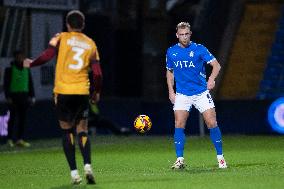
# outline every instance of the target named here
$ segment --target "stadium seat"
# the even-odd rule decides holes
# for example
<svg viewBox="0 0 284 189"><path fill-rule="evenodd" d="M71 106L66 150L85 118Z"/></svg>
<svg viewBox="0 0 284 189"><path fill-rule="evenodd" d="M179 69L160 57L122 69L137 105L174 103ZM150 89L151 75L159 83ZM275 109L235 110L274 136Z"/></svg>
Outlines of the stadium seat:
<svg viewBox="0 0 284 189"><path fill-rule="evenodd" d="M279 97L284 96L284 5L282 8L282 15L278 23L278 28L276 33L275 34L275 38L274 42L271 47L271 50L270 55L267 59L266 67L263 73L263 77L259 85L259 90L257 94L257 98L260 99L274 99Z"/></svg>

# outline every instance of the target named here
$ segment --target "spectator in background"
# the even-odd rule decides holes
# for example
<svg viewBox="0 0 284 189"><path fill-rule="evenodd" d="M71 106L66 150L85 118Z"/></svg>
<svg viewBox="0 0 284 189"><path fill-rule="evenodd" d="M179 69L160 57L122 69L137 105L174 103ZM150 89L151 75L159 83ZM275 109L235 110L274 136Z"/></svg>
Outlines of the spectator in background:
<svg viewBox="0 0 284 189"><path fill-rule="evenodd" d="M23 68L23 61L25 57L24 53L20 50L14 51L14 58L11 62L10 67L6 68L4 74L4 91L6 100L7 100L10 113L10 118L8 124L8 139L7 141L10 147L14 147L15 145L21 147L30 147L30 143L24 141L24 134L26 118L26 114L29 106L35 103L35 99L33 83L32 76L29 68Z"/></svg>

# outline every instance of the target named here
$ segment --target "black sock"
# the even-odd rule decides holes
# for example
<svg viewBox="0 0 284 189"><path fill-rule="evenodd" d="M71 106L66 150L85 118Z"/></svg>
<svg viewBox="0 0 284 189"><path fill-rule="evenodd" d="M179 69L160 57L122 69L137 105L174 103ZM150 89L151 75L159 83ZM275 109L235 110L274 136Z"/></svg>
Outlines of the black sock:
<svg viewBox="0 0 284 189"><path fill-rule="evenodd" d="M90 142L86 132L80 132L78 135L78 143L81 151L82 157L83 155L84 164L91 164L91 157Z"/></svg>
<svg viewBox="0 0 284 189"><path fill-rule="evenodd" d="M67 160L71 171L77 169L76 164L75 155L75 151L74 134L73 129L66 129L68 130L63 130L63 137L62 139L63 149Z"/></svg>

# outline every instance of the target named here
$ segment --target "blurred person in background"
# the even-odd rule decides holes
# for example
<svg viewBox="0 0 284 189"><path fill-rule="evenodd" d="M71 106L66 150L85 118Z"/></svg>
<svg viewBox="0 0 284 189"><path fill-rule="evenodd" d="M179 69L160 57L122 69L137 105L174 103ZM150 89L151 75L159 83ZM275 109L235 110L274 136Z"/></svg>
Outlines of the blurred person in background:
<svg viewBox="0 0 284 189"><path fill-rule="evenodd" d="M96 130L97 128L100 129L107 131L109 131L113 134L118 135L122 135L126 136L130 134L132 134L131 133L130 129L126 127L122 127L111 120L101 115L100 111L99 106L97 103L91 102L89 104L89 110L90 108L88 122L89 129L89 133L92 134L96 134ZM93 94L94 90L94 86L91 85L90 88L90 94ZM89 79L92 80L93 80L93 75L89 73Z"/></svg>
<svg viewBox="0 0 284 189"><path fill-rule="evenodd" d="M222 136L216 120L216 115L214 102L209 92L211 90L215 87L215 80L219 73L221 67L216 59L208 50L205 46L195 43L190 40L192 33L190 29L190 24L186 22L180 22L176 28L176 36L178 40L178 43L168 48L166 55L166 74L169 98L173 106L175 121L175 126L174 141L177 159L172 166L172 169L183 169L185 166L183 154L184 151L185 137L184 131L192 104L201 113L209 130L211 140L214 145L216 151L218 164L219 168L227 168L227 165L223 155L222 140ZM206 64L212 66L212 70L207 82L206 79L206 75L205 68ZM173 88L175 84L176 89Z"/></svg>
<svg viewBox="0 0 284 189"><path fill-rule="evenodd" d="M30 105L33 105L35 102L35 98L33 82L32 76L29 68L23 68L23 62L26 57L24 53L20 50L16 50L14 53L14 58L11 62L9 67L5 69L4 76L4 90L5 96L8 106L10 113L10 118L8 122L8 133L7 142L10 147L14 147L15 145L21 147L30 147L30 143L26 142L24 139L24 134L26 121L27 111Z"/></svg>
<svg viewBox="0 0 284 189"><path fill-rule="evenodd" d="M102 129L110 132L115 135L120 135L127 136L131 134L131 130L130 129L126 127L122 127L111 120L101 115L98 105L95 103L90 103L90 110L88 122L89 127L89 131L91 134L95 134L97 128L100 129ZM95 133L92 133L93 132Z"/></svg>
<svg viewBox="0 0 284 189"><path fill-rule="evenodd" d="M72 184L80 184L82 180L77 168L75 156L75 138L77 134L78 143L84 163L84 171L87 184L95 184L95 180L91 164L91 143L88 134L88 128L89 98L91 98L92 103L96 103L99 101L102 82L102 74L100 64L100 59L97 47L94 41L86 35L82 33L85 25L85 17L83 13L77 10L74 10L67 13L66 20L67 32L62 32L56 35L50 40L48 48L42 52L40 56L33 61L31 59L27 59L23 62L25 67L32 67L41 65L47 62L57 55L57 60L55 74L54 99L56 112L62 132L62 143L65 156L69 166ZM93 74L93 80L89 80L88 74L90 68ZM94 87L94 91L90 96L90 82Z"/></svg>

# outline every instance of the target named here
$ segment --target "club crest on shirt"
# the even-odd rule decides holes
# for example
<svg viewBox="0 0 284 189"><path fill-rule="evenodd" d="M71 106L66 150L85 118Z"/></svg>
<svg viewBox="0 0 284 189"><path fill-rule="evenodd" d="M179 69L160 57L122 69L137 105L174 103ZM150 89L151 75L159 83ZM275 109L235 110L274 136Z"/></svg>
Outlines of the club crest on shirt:
<svg viewBox="0 0 284 189"><path fill-rule="evenodd" d="M194 56L194 52L192 51L190 51L189 56L192 57Z"/></svg>

